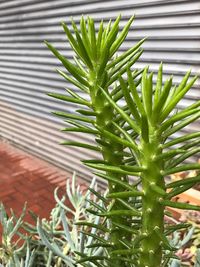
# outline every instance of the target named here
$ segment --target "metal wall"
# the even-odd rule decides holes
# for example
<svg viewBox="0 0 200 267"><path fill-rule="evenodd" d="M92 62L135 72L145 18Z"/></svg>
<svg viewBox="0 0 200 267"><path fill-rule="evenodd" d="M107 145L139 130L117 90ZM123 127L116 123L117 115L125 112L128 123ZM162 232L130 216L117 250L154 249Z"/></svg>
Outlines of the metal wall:
<svg viewBox="0 0 200 267"><path fill-rule="evenodd" d="M144 45L145 53L137 64L139 68L149 63L151 69L156 71L160 61L164 62L166 76L174 73L174 79L177 83L190 67L195 75L200 72L200 1L184 0L105 0L101 1L95 0L0 0L0 126L1 136L15 144L15 145L67 169L73 169L82 173L87 176L89 171L80 164L81 159L86 157L91 158L96 155L89 151L61 146L57 144L64 139L73 140L87 139L92 142L89 136L69 133L65 135L58 130L62 125L61 121L49 113L53 110L66 110L72 112L75 107L72 103L67 106L47 96L46 93L55 91L60 92L67 86L66 82L55 72L55 68L59 66L59 62L54 58L44 45L43 40L48 40L67 56L71 58L72 54L60 24L61 20L69 23L71 15L76 22L83 13L93 16L98 23L102 18L106 20L116 17L120 12L123 16L122 26L132 14L136 14L136 19L125 43L122 48L123 49L133 46L139 40L145 36L149 37ZM195 99L200 99L200 92L198 82L195 86L181 103L182 107L190 104ZM199 130L199 124L195 123L186 131Z"/></svg>

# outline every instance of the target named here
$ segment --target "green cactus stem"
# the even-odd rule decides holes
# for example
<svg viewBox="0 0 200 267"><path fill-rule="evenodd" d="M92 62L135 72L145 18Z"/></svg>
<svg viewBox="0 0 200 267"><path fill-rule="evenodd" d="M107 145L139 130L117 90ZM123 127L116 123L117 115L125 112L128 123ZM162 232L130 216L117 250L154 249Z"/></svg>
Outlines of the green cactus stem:
<svg viewBox="0 0 200 267"><path fill-rule="evenodd" d="M143 40L117 57L113 57L124 40L133 20L133 16L120 33L119 29L120 15L113 24L109 22L105 28L101 21L97 35L94 26L94 21L89 17L86 21L83 17L80 22L80 30L72 20L73 35L63 22L63 28L76 55L73 64L51 45L47 43L49 48L60 61L68 72L58 71L66 80L88 95L87 99L67 88L68 95L51 93L50 96L68 102L80 105L83 109L77 109L75 114L64 112L54 112L72 126L64 129L64 131L81 132L93 135L96 145L71 141L65 141L63 144L85 148L101 152L101 159L84 160L83 164L100 171L94 173L108 182L109 191L106 198L93 190L93 194L104 202L104 207L94 205L87 211L101 218L103 232L105 220L110 222L109 238L105 240L100 236L89 233L83 233L93 237L97 241L92 246L100 246L101 255L90 255L82 254L79 263L86 267L89 260L95 266L116 267L161 267L173 254L176 249L170 245L164 220L164 211L167 206L184 209L200 210L199 206L172 201L174 196L187 190L200 180L198 175L187 180L166 184L165 177L176 172L200 169L200 164L186 164L185 160L200 151L195 146L200 142L199 132L186 135L170 140L172 135L185 127L200 117L200 100L181 111L177 105L197 80L197 76L190 78L191 72L187 72L179 85L173 85L172 76L164 83L163 78L162 62L159 68L156 80L156 87L153 83L153 73L148 73L148 66L143 70L132 70L132 66L140 56L142 52L141 46ZM135 176L135 181L130 180L130 176ZM93 223L92 228L100 228Z"/></svg>
<svg viewBox="0 0 200 267"><path fill-rule="evenodd" d="M128 145L135 153L136 165L129 165L119 166L118 173L122 170L127 172L136 171L141 179L142 190L137 191L142 198L142 202L140 210L141 220L138 221L138 236L133 236L133 244L127 251L127 255L132 253L129 252L139 248L137 255L131 254L137 263L135 265L141 267L160 267L165 257L165 251L172 253L176 249L171 246L169 241L165 235L164 210L168 206L186 209L200 210L198 206L182 203L177 203L169 200L175 195L186 190L194 185L199 180L199 176L193 178L189 184L184 181L173 184L175 188L167 194L166 187L165 176L176 172L189 170L200 169L200 164L183 164L179 166L186 158L198 152L198 149L192 148L196 143L195 141L188 152L183 149L188 145L184 145L177 149L170 149L170 144L176 144L176 142L168 142L166 137L169 131L173 133L184 127L194 120L200 117L198 105L192 105L169 118L167 117L171 112L176 104L181 100L184 91L186 93L196 80L196 76L188 82L189 76L187 73L180 85L173 93L173 100L170 102L172 86L172 77L162 85L162 65L161 63L158 73L156 89L153 95L152 73L148 75L147 68L143 72L141 84L141 100L133 80L130 74L130 70L127 70L128 81L128 85L124 84L122 76L120 82L126 101L130 106L128 99L134 99L136 107L131 113L135 121L130 119L122 109L110 97L107 93L102 90L102 92L113 107L117 110L134 131L138 132L139 137L136 142L130 139L129 133L122 129L123 136L118 142L122 143L122 140L135 143L133 146ZM113 193L107 197L126 199L125 206L129 207L130 203L131 191L129 192ZM178 143L188 139L199 137L199 134L192 134L185 137L177 138ZM93 167L104 170L109 167L96 164ZM176 185L182 185L182 188L176 188ZM126 254L124 250L121 250L122 255ZM139 130L135 122L136 122L138 120ZM119 249L116 253L120 254ZM168 150L164 150L167 146ZM133 193L136 194L134 189Z"/></svg>
<svg viewBox="0 0 200 267"><path fill-rule="evenodd" d="M53 113L57 115L68 119L68 122L75 126L71 128L65 128L64 131L73 131L89 133L95 135L96 147L89 144L84 144L68 141L62 143L86 148L102 152L103 163L114 166L119 166L123 164L124 156L124 145L117 142L109 136L105 136L102 132L105 131L113 133L113 135L119 135L118 131L112 122L118 120L118 124L123 124L123 119L120 118L101 90L102 89L108 94L120 89L115 86L119 73L122 74L126 71L127 66L131 67L140 56L142 52L140 47L144 40L143 40L116 58L112 58L125 38L135 17L131 17L127 24L120 33L119 28L120 15L111 26L111 21L105 28L102 20L97 35L95 28L93 19L89 18L86 20L82 17L79 29L72 19L72 25L74 32L73 36L67 26L62 22L64 30L72 47L76 54L74 65L63 56L50 44L46 42L47 46L62 63L66 70L73 75L73 79L66 72L58 71L64 78L89 95L89 101L87 101L68 89L71 96L50 93L49 95L58 99L65 101L79 104L88 108L76 111L82 115L74 115L69 113L57 112ZM122 173L111 172L111 170L106 172L106 176L115 178L109 180L109 193L116 192L120 192L124 190L120 183L115 183L116 180L128 182L126 172ZM112 226L110 240L114 245L116 249L120 249L122 245L119 241L123 235L127 239L131 239L129 234L120 230L113 223ZM113 222L127 225L127 217L113 216ZM115 202L112 206L112 211L122 210L124 207L121 203ZM132 74L135 80L142 73L136 69ZM115 266L124 266L121 260L115 260ZM75 125L74 120L78 121Z"/></svg>
<svg viewBox="0 0 200 267"><path fill-rule="evenodd" d="M142 202L142 219L141 234L147 236L141 242L141 252L139 262L139 266L159 267L162 259L162 255L163 245L159 235L157 233L158 230L160 234L164 234L164 207L158 202L159 198L162 198L165 193L165 186L164 179L161 173L164 167L164 161L161 159L157 159L157 156L162 153L162 148L160 147L161 139L156 128L154 127L149 127L149 138L148 143L141 139L141 155L140 162L142 166L145 166L146 170L142 174L142 184L144 196Z"/></svg>

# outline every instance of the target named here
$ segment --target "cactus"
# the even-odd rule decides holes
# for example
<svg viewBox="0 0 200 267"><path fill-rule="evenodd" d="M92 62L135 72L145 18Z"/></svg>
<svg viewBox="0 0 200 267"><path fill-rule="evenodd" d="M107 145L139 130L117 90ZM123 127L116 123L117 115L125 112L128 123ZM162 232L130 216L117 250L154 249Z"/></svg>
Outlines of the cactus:
<svg viewBox="0 0 200 267"><path fill-rule="evenodd" d="M143 50L140 47L144 40L141 41L132 48L113 60L111 59L125 38L134 18L132 17L116 39L119 29L119 24L121 16L119 16L111 27L111 21L105 28L101 22L97 36L95 33L94 21L90 18L86 20L82 17L80 24L80 32L72 19L72 26L74 31L75 37L71 34L66 24L62 23L62 25L70 43L76 54L75 60L75 64L71 63L65 58L50 44L46 42L48 47L63 64L69 73L73 74L73 78L61 71L57 70L66 80L71 82L80 89L89 95L90 100L86 101L79 96L67 89L73 97L54 93L50 93L49 95L56 98L77 103L86 107L77 111L80 115L74 115L61 112L53 112L57 115L69 120L66 121L76 127L63 129L66 131L71 131L89 133L95 135L97 146L95 147L90 145L71 142L63 142L63 144L83 147L94 150L101 151L104 161L111 165L117 166L123 164L124 145L104 135L101 131L102 129L108 132L117 133L118 131L114 125L110 123L114 118L122 124L124 120L118 117L115 110L102 92L102 87L105 92L111 94L119 91L119 86L112 85L117 81L119 73L122 74L126 72L127 66L131 67L140 56ZM111 238L118 248L122 247L118 242L121 233L117 231L113 230ZM109 186L110 192L121 191L121 186L110 181ZM141 75L141 71L135 70L130 74L140 82L139 76ZM119 210L124 207L120 203L112 205L114 210ZM115 178L120 179L126 179L126 174L115 174ZM115 218L114 220L123 224L127 224L126 219L120 218ZM112 175L112 171L107 171L108 176ZM121 98L121 92L117 93ZM126 232L123 234L128 236Z"/></svg>
<svg viewBox="0 0 200 267"><path fill-rule="evenodd" d="M70 44L76 55L72 63L57 51L52 45L46 42L47 46L62 63L67 72L58 71L63 77L89 96L88 101L72 90L66 89L70 95L64 94L50 93L49 95L66 102L72 102L85 107L84 109L78 109L76 115L62 112L53 112L74 127L67 127L63 131L82 132L95 136L96 145L66 141L62 144L86 148L100 152L102 159L98 160L93 159L84 161L84 164L96 170L94 174L108 181L107 208L103 210L97 206L88 211L102 218L102 224L108 219L112 222L109 231L110 238L104 242L97 236L94 245L105 248L105 256L98 258L84 254L78 263L87 266L91 262L97 266L120 266L159 267L164 265L168 258L173 258L176 247L172 246L168 238L167 233L175 231L178 227L169 226L164 223L165 208L170 207L185 209L200 210L199 206L184 203L174 202L173 197L187 190L200 180L200 175L171 183L166 182L165 177L176 172L200 169L200 164L185 163L186 159L198 152L195 146L199 144L200 133L198 132L168 139L175 133L200 117L200 100L181 111L176 107L179 102L193 85L198 77L189 78L192 74L188 71L179 85L174 85L172 76L167 81L163 82L163 67L161 62L156 79L156 87L153 83L153 73L149 74L148 67L142 70L133 70L132 66L140 56L142 52L141 46L144 39L128 50L117 56L114 56L128 33L133 17L129 21L123 29L119 31L120 15L113 23L110 21L105 27L102 20L97 34L96 32L93 19L89 18L85 20L82 16L79 29L72 19L73 34L64 23L62 24ZM131 176L136 177L133 183Z"/></svg>

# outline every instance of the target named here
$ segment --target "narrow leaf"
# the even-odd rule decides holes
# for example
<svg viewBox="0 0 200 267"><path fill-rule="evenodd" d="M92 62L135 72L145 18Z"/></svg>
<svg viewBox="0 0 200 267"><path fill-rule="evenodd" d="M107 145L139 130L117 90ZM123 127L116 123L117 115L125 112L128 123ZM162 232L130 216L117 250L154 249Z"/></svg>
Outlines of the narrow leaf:
<svg viewBox="0 0 200 267"><path fill-rule="evenodd" d="M182 155L172 161L172 163L170 163L170 168L174 167L181 163L188 158L198 153L199 151L200 153L200 147L198 147L193 149L192 149L186 152Z"/></svg>
<svg viewBox="0 0 200 267"><path fill-rule="evenodd" d="M82 233L89 236L93 237L93 239L105 244L109 243L108 242L105 238L102 238L97 235L90 232L85 232L81 231L81 233Z"/></svg>
<svg viewBox="0 0 200 267"><path fill-rule="evenodd" d="M94 130L95 132L95 129L90 127L87 125L83 123L80 123L74 120L67 120L69 119L65 120L65 122L70 123L68 124L73 125L79 128L85 128L89 130Z"/></svg>
<svg viewBox="0 0 200 267"><path fill-rule="evenodd" d="M124 170L126 170L136 172L141 172L146 170L146 168L141 166L132 166L124 165L120 165L120 167Z"/></svg>
<svg viewBox="0 0 200 267"><path fill-rule="evenodd" d="M101 58L99 65L98 74L97 72L98 76L101 76L104 71L109 59L109 50L107 46L106 46L104 50L104 52Z"/></svg>
<svg viewBox="0 0 200 267"><path fill-rule="evenodd" d="M62 209L61 216L62 224L63 226L66 239L70 246L70 247L72 250L73 252L75 249L75 245L72 239L71 233L70 233L68 224L66 218L66 216L63 210Z"/></svg>
<svg viewBox="0 0 200 267"><path fill-rule="evenodd" d="M196 170L200 169L200 164L196 163L190 163L192 164L187 164L177 167L165 170L164 172L163 170L163 174L164 176L169 175L171 174L180 172L185 171L192 170Z"/></svg>
<svg viewBox="0 0 200 267"><path fill-rule="evenodd" d="M82 85L82 82L78 82L78 81L72 78L68 75L62 71L61 70L57 70L60 75L62 76L68 81L73 84L77 87L79 88L84 92L89 93L88 86L90 85L87 83L83 83Z"/></svg>
<svg viewBox="0 0 200 267"><path fill-rule="evenodd" d="M132 227L127 226L114 221L112 222L113 224L114 225L123 230L124 231L134 234L138 234L138 230L136 230Z"/></svg>
<svg viewBox="0 0 200 267"><path fill-rule="evenodd" d="M130 250L126 249L122 249L120 250L113 250L111 253L111 255L131 255L140 253L142 251L139 249L128 249Z"/></svg>
<svg viewBox="0 0 200 267"><path fill-rule="evenodd" d="M180 143L183 142L193 139L197 137L200 137L200 132L196 132L188 134L187 134L180 137L176 138L175 139L171 141L166 143L167 144L162 145L163 148L167 148L169 147Z"/></svg>
<svg viewBox="0 0 200 267"><path fill-rule="evenodd" d="M193 147L199 146L200 142L200 138L198 138L194 140L185 144L186 145L181 146L180 149L185 149L185 150L189 149Z"/></svg>
<svg viewBox="0 0 200 267"><path fill-rule="evenodd" d="M127 68L127 65L126 65L120 69L117 73L110 78L107 84L108 86L112 84L116 81L118 80L118 76L121 75L122 75L126 72ZM143 52L143 50L140 51L130 60L128 64L129 68L137 61Z"/></svg>
<svg viewBox="0 0 200 267"><path fill-rule="evenodd" d="M107 99L113 107L114 108L115 108L128 124L138 133L139 133L139 128L135 122L119 107L111 98L101 87L99 87L103 94Z"/></svg>
<svg viewBox="0 0 200 267"><path fill-rule="evenodd" d="M150 118L152 111L152 81L153 73L150 74L148 78L147 73L147 68L146 68L143 73L142 78L142 95L143 103L147 116Z"/></svg>
<svg viewBox="0 0 200 267"><path fill-rule="evenodd" d="M129 217L135 216L139 216L139 217L141 216L141 212L135 209L135 211L131 210L114 210L109 212L101 213L100 212L99 216L104 217L122 216L131 216Z"/></svg>
<svg viewBox="0 0 200 267"><path fill-rule="evenodd" d="M100 24L98 33L97 38L97 58L100 58L101 54L101 46L103 45L101 45L103 40L102 39L102 35L104 30L103 26L104 28L103 23L103 19Z"/></svg>
<svg viewBox="0 0 200 267"><path fill-rule="evenodd" d="M161 195L162 196L166 196L166 194L167 194L165 190L159 186L155 184L150 184L151 190Z"/></svg>
<svg viewBox="0 0 200 267"><path fill-rule="evenodd" d="M66 145L71 146L80 147L95 151L101 151L101 149L99 147L90 145L88 144L78 142L72 141L65 141L60 144L62 145Z"/></svg>
<svg viewBox="0 0 200 267"><path fill-rule="evenodd" d="M94 175L96 175L108 181L119 185L126 189L132 190L132 186L130 185L126 182L118 179L113 176L108 175L110 176L97 172L95 172Z"/></svg>
<svg viewBox="0 0 200 267"><path fill-rule="evenodd" d="M131 191L127 191L121 192L111 193L106 196L108 198L116 199L117 198L126 198L138 196L142 196L144 195L143 192L137 190L133 190Z"/></svg>
<svg viewBox="0 0 200 267"><path fill-rule="evenodd" d="M128 141L108 131L104 130L99 127L96 126L96 128L100 131L102 135L108 138L113 141L121 144L125 146L126 147L128 147L135 150L136 149L136 145L135 147L134 143L131 142L131 143Z"/></svg>
<svg viewBox="0 0 200 267"><path fill-rule="evenodd" d="M94 168L98 170L102 170L107 171L118 173L125 174L125 175L127 174L138 175L137 173L132 171L128 171L124 170L119 167L110 165L98 164L86 163L85 165L89 167Z"/></svg>
<svg viewBox="0 0 200 267"><path fill-rule="evenodd" d="M87 102L89 107L91 107L91 103L78 95L79 94L75 93L76 92L68 88L65 88L66 91L73 97L77 99L83 100L83 101Z"/></svg>
<svg viewBox="0 0 200 267"><path fill-rule="evenodd" d="M169 233L176 231L180 229L188 228L191 227L191 224L187 223L180 223L176 225L169 225L165 227L166 233L170 232Z"/></svg>
<svg viewBox="0 0 200 267"><path fill-rule="evenodd" d="M198 78L198 76L195 76L179 93L173 98L169 104L164 110L161 115L160 120L161 123L170 113L177 104L187 92L192 86Z"/></svg>
<svg viewBox="0 0 200 267"><path fill-rule="evenodd" d="M76 37L82 57L81 58L85 63L88 67L89 69L93 69L93 66L87 51L84 44L82 39L80 35L77 27L75 23L72 18L71 22L74 29L74 30Z"/></svg>
<svg viewBox="0 0 200 267"><path fill-rule="evenodd" d="M130 95L129 89L127 87L122 77L120 75L119 78L120 83L123 93L124 97L129 108L132 114L137 122L138 123L140 123L140 117L135 105L135 104L131 96Z"/></svg>
<svg viewBox="0 0 200 267"><path fill-rule="evenodd" d="M163 65L161 61L161 64L160 64L158 72L156 85L154 99L154 109L158 102L161 94L162 86L162 81Z"/></svg>
<svg viewBox="0 0 200 267"><path fill-rule="evenodd" d="M111 29L107 35L107 37L105 41L105 45L106 45L110 48L113 43L116 39L117 33L118 35L119 27L119 23L121 19L121 15L119 15L116 19Z"/></svg>
<svg viewBox="0 0 200 267"><path fill-rule="evenodd" d="M98 229L104 232L109 232L110 230L100 224L97 224L85 221L79 221L75 222L75 225L86 226L90 226L88 227Z"/></svg>
<svg viewBox="0 0 200 267"><path fill-rule="evenodd" d="M94 21L90 16L88 19L88 23L89 35L91 46L91 51L94 62L97 58L97 54L96 39L96 34L95 30Z"/></svg>
<svg viewBox="0 0 200 267"><path fill-rule="evenodd" d="M94 120L81 116L73 114L63 112L57 111L53 112L53 114L54 114L61 117L68 118L75 120L81 121L93 124L94 122Z"/></svg>
<svg viewBox="0 0 200 267"><path fill-rule="evenodd" d="M83 115L88 116L95 116L98 114L92 110L84 109L79 109L75 111Z"/></svg>
<svg viewBox="0 0 200 267"><path fill-rule="evenodd" d="M95 190L93 188L89 187L88 190L90 191L102 201L105 203L106 203L109 201L105 198L99 193Z"/></svg>
<svg viewBox="0 0 200 267"><path fill-rule="evenodd" d="M124 60L125 59L130 55L134 55L132 54L135 53L136 49L137 51L139 47L140 49L140 47L144 42L147 39L145 38L143 39L136 44L136 45L125 52L123 53L115 59L110 62L107 66L106 69L108 70Z"/></svg>
<svg viewBox="0 0 200 267"><path fill-rule="evenodd" d="M45 42L48 47L57 58L61 61L63 65L73 76L74 77L81 83L85 85L88 85L88 83L85 79L85 73L80 69L74 65L67 59L58 52L52 45L47 42Z"/></svg>
<svg viewBox="0 0 200 267"><path fill-rule="evenodd" d="M106 248L110 248L114 246L111 244L110 244L96 243L94 244L88 245L85 247L90 248L100 248L98 247Z"/></svg>
<svg viewBox="0 0 200 267"><path fill-rule="evenodd" d="M156 157L158 160L165 160L169 158L171 158L179 154L185 153L187 151L180 149L173 149L175 150L170 150L161 154Z"/></svg>
<svg viewBox="0 0 200 267"><path fill-rule="evenodd" d="M190 177L185 179L181 179L181 180L169 183L166 185L166 188L170 188L177 187L187 184L196 183L200 182L200 175L198 175L194 177Z"/></svg>
<svg viewBox="0 0 200 267"><path fill-rule="evenodd" d="M177 248L172 247L169 242L166 236L161 232L159 227L155 227L154 230L160 239L163 243L163 246L166 247L164 248L169 250L172 251L177 250Z"/></svg>
<svg viewBox="0 0 200 267"><path fill-rule="evenodd" d="M128 33L130 27L134 19L134 16L132 16L126 25L121 32L116 40L113 44L110 49L110 57L114 56L113 55L118 49L126 37Z"/></svg>
<svg viewBox="0 0 200 267"><path fill-rule="evenodd" d="M52 93L48 93L47 95L61 100L74 103L81 104L79 105L84 105L88 106L88 102L80 99L74 98L61 94Z"/></svg>
<svg viewBox="0 0 200 267"><path fill-rule="evenodd" d="M139 111L140 111L140 112L143 116L145 113L145 111L140 98L137 92L136 86L133 79L132 74L130 69L129 68L127 69L128 81L130 90L133 96L133 100L134 99Z"/></svg>
<svg viewBox="0 0 200 267"><path fill-rule="evenodd" d="M170 79L165 82L163 89L159 98L156 105L155 106L153 112L153 116L155 123L159 117L160 113L166 102L172 85L172 77L170 77Z"/></svg>
<svg viewBox="0 0 200 267"><path fill-rule="evenodd" d="M181 92L183 90L187 83L191 73L191 70L189 70L185 75L177 89L177 94Z"/></svg>
<svg viewBox="0 0 200 267"><path fill-rule="evenodd" d="M91 47L90 41L88 35L86 27L86 22L83 16L82 17L80 21L80 27L82 38L83 43L86 50L90 58L92 56Z"/></svg>
<svg viewBox="0 0 200 267"><path fill-rule="evenodd" d="M179 209L191 210L195 210L200 211L200 206L192 205L187 203L175 202L168 200L163 200L159 202L162 204L162 205L171 207Z"/></svg>
<svg viewBox="0 0 200 267"><path fill-rule="evenodd" d="M102 256L89 256L85 257L75 262L78 264L81 264L85 262L93 262L94 263L98 260L109 260L108 257Z"/></svg>
<svg viewBox="0 0 200 267"><path fill-rule="evenodd" d="M200 110L200 109L191 109L189 110L185 111L187 112L182 112L178 113L170 118L161 125L160 130L161 132L165 131L165 130L176 122L177 122L187 117L199 112Z"/></svg>
<svg viewBox="0 0 200 267"><path fill-rule="evenodd" d="M131 77L134 81L143 71L144 70L139 70L139 72L136 68L132 73L131 70L129 70L130 72ZM113 97L114 96L121 91L121 87L120 85L116 85L115 83L115 86L110 95ZM126 86L128 83L126 80L125 82ZM127 72L128 70L130 68L127 68Z"/></svg>
<svg viewBox="0 0 200 267"><path fill-rule="evenodd" d="M174 189L167 194L166 199L170 199L186 191L195 185L196 182L193 182L193 183L182 185L181 187L177 188Z"/></svg>
<svg viewBox="0 0 200 267"><path fill-rule="evenodd" d="M109 73L109 77L112 77L114 74L119 73L120 70L126 66L127 66L127 62L128 64L130 60L133 59L134 56L138 54L137 53L141 51L138 47L138 49L132 53L123 60L119 62L117 63L119 64L114 65L116 66L112 68Z"/></svg>
<svg viewBox="0 0 200 267"><path fill-rule="evenodd" d="M63 254L59 248L56 244L57 243L51 244L49 241L46 235L46 233L42 228L39 222L38 221L37 228L38 232L42 240L47 247L57 255L63 259L65 263L68 263L66 264L70 267L73 267L74 265L74 261L69 257Z"/></svg>
<svg viewBox="0 0 200 267"><path fill-rule="evenodd" d="M81 55L80 50L78 45L76 41L70 31L67 26L63 21L62 23L61 23L64 30L68 38L68 42L69 41L72 48L80 58Z"/></svg>
<svg viewBox="0 0 200 267"><path fill-rule="evenodd" d="M188 118L184 120L168 130L164 133L164 138L166 138L170 136L174 133L178 131L188 125L192 122L198 119L199 117L200 119L200 111L196 112L198 113L192 115Z"/></svg>
<svg viewBox="0 0 200 267"><path fill-rule="evenodd" d="M132 138L128 132L114 122L111 123L125 136L125 137L129 142L133 143L134 147L135 145L135 150L138 151L137 145L133 138Z"/></svg>
<svg viewBox="0 0 200 267"><path fill-rule="evenodd" d="M93 201L92 201L88 199L87 198L87 202L91 204L90 205L97 209L97 211L105 212L106 211L105 208L104 208L98 204Z"/></svg>

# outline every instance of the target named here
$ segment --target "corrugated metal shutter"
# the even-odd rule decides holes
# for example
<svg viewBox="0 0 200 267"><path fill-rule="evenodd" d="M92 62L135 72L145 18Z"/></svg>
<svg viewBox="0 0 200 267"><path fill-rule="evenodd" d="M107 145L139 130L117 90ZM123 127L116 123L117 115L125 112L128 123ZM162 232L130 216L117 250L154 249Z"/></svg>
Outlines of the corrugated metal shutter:
<svg viewBox="0 0 200 267"><path fill-rule="evenodd" d="M144 45L145 52L138 63L139 67L150 64L152 70L156 70L160 61L164 61L166 75L173 73L175 81L179 81L185 72L191 67L194 74L200 73L200 2L193 0L123 0L119 1L109 0L67 0L9 0L5 1L1 0L0 5L0 110L1 136L26 150L65 168L78 170L86 176L88 172L80 163L81 159L86 157L91 158L96 155L90 152L58 145L58 142L64 139L76 140L87 139L92 142L90 136L73 134L63 134L59 132L62 123L49 112L53 110L62 109L73 112L75 105L66 106L46 96L47 92L56 90L60 93L66 85L65 81L55 73L55 68L59 67L58 61L54 59L43 43L45 39L51 42L67 56L71 57L72 53L59 24L62 20L69 22L72 15L77 22L82 14L88 14L94 17L98 23L102 18L106 20L116 17L120 12L123 16L122 26L132 14L136 14L136 19L132 29L122 49L128 48L145 36L150 36ZM197 83L182 103L182 107L189 104L195 99L200 99L200 94ZM199 124L193 124L188 130L199 130Z"/></svg>

